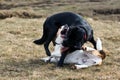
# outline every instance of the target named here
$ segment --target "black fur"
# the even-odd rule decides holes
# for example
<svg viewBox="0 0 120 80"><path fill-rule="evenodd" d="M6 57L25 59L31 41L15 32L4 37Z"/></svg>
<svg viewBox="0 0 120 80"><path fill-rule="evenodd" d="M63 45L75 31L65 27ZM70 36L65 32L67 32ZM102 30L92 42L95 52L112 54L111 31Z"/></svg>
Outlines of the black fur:
<svg viewBox="0 0 120 80"><path fill-rule="evenodd" d="M63 25L67 24L67 25L72 27L76 27L76 26L84 29L87 36L85 41L83 41L83 43L87 41L90 41L94 46L95 48L96 43L93 36L93 31L91 27L87 22L87 21L84 20L80 15L70 12L61 12L63 13L58 13L51 16L47 18L45 22L44 21L43 30L43 34L42 38L34 41L34 43L39 45L44 44L44 47L47 55L50 56L51 54L48 47L49 47L50 42L53 41L53 43L54 43L53 39L54 40L56 36L56 34L59 28ZM81 32L80 36L83 36ZM80 48L82 45L83 44L80 44Z"/></svg>

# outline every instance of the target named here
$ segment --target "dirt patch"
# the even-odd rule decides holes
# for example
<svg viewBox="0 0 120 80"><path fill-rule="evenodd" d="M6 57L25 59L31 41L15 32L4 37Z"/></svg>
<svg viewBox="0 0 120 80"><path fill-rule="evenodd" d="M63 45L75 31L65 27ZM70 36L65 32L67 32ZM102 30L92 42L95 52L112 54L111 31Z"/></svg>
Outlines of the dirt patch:
<svg viewBox="0 0 120 80"><path fill-rule="evenodd" d="M98 18L104 20L109 20L116 21L120 21L120 8L116 8L114 9L93 9L92 15L94 15L91 17Z"/></svg>
<svg viewBox="0 0 120 80"><path fill-rule="evenodd" d="M0 19L2 19L14 17L27 18L41 18L42 16L43 15L39 15L33 12L27 11L15 11L3 10L4 11L0 11Z"/></svg>
<svg viewBox="0 0 120 80"><path fill-rule="evenodd" d="M19 31L9 31L8 33L15 35L21 34L21 32Z"/></svg>
<svg viewBox="0 0 120 80"><path fill-rule="evenodd" d="M116 14L120 14L120 9L100 9L96 10L93 10L94 13L97 14L109 15Z"/></svg>

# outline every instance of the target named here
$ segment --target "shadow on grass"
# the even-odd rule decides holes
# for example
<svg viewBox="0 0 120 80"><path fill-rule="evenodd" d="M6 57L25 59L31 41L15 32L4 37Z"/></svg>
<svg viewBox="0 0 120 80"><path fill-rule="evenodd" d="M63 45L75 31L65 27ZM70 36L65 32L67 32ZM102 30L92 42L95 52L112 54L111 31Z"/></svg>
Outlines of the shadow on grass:
<svg viewBox="0 0 120 80"><path fill-rule="evenodd" d="M8 60L3 61L5 62L0 62L0 67L1 65L0 70L0 75L3 77L7 77L5 76L12 77L23 76L27 76L31 75L33 71L37 69L41 70L46 66L44 65L49 65L49 64L44 62L39 59L34 59L36 60L31 59L27 61L22 61L24 60L18 61L18 62L12 59Z"/></svg>

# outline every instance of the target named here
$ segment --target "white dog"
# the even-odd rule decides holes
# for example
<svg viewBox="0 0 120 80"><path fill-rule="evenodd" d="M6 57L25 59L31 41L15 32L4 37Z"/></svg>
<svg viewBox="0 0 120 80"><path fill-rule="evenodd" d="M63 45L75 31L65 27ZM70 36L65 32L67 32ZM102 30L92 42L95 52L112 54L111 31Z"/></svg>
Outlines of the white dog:
<svg viewBox="0 0 120 80"><path fill-rule="evenodd" d="M67 55L64 61L65 64L75 64L73 68L79 69L82 68L86 68L90 66L96 65L100 65L102 64L102 60L105 58L105 54L103 50L102 49L102 43L100 39L98 37L97 42L97 43L96 47L97 45L97 50L94 49L89 47L83 47L83 50L77 50ZM61 51L60 51L62 47L62 43L64 39L63 35L60 33L62 29L63 30L65 27L66 26L62 26L62 28L58 31L58 35L55 42L56 42L55 48L50 57L47 57L40 59L46 62L53 62L57 63L59 60L61 55Z"/></svg>

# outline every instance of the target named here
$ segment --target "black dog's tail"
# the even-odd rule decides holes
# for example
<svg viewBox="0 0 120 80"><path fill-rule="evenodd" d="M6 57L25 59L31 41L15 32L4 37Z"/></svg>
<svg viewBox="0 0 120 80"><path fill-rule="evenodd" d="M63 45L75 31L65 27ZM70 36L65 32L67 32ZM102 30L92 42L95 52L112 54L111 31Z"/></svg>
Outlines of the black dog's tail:
<svg viewBox="0 0 120 80"><path fill-rule="evenodd" d="M44 28L43 30L43 34L41 38L42 39L35 40L34 43L38 45L39 45L43 44L46 40L47 36L47 32Z"/></svg>

